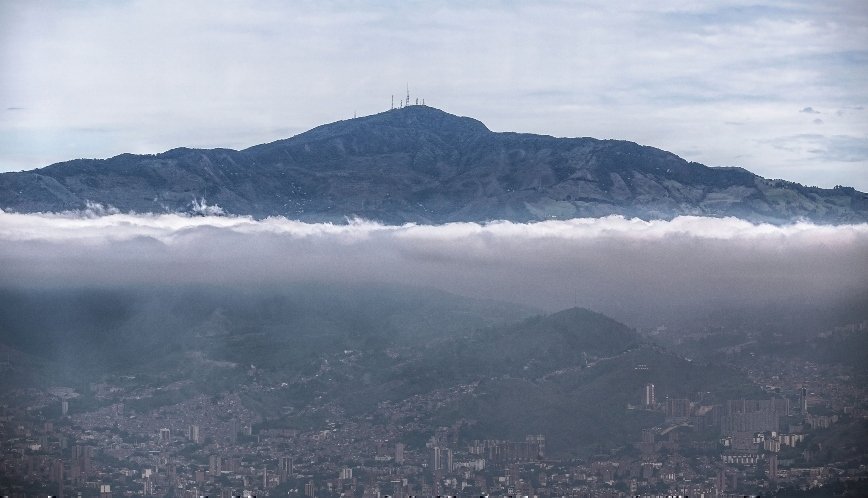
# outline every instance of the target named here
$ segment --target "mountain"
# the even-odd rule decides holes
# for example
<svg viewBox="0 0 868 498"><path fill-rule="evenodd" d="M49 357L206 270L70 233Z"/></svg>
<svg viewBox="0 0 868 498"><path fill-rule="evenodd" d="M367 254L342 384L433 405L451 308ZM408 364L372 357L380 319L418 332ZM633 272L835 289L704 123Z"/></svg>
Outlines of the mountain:
<svg viewBox="0 0 868 498"><path fill-rule="evenodd" d="M455 337L433 344L395 369L384 381L394 386L397 380L416 392L460 391L453 386L464 386L466 394L430 411L431 420L440 425L462 425L467 439L523 439L526 434L558 434L546 444L553 453L567 453L594 445L617 446L638 440L642 428L662 423L661 413L628 409L628 405L638 405L645 383L653 382L661 393L674 398L694 397L697 392L711 392L722 399L758 393L742 373L721 365L693 362L662 348L643 341L634 330L604 315L580 308L572 308L552 314L530 317L515 323L490 327L468 336ZM392 387L393 392L403 393L402 387Z"/></svg>
<svg viewBox="0 0 868 498"><path fill-rule="evenodd" d="M84 209L89 201L135 212L201 211L203 201L228 213L263 217L275 215L310 221L340 221L356 216L390 223L507 220L524 221L619 214L650 219L681 215L736 216L755 221L782 223L801 218L830 223L868 221L868 195L847 187L824 189L778 180L767 180L740 168L717 168L686 161L669 152L624 141L493 132L476 119L455 116L428 106L410 106L374 115L323 125L291 138L240 150L220 149L203 150L181 148L154 155L123 154L106 160L81 159L60 163L32 171L0 174L0 210L25 212Z"/></svg>
<svg viewBox="0 0 868 498"><path fill-rule="evenodd" d="M363 347L374 349L390 346L414 346L437 337L447 337L477 328L513 322L531 314L533 310L509 303L466 298L433 289L374 284L357 285L304 283L250 288L211 286L178 286L47 289L0 288L0 343L28 354L39 355L51 361L61 376L70 378L78 374L109 373L117 369L151 365L155 357L141 354L144 350L159 357L177 359L171 356L191 349L206 348L220 359L283 369L287 361L302 364L320 355Z"/></svg>
<svg viewBox="0 0 868 498"><path fill-rule="evenodd" d="M0 390L59 385L78 387L84 398L75 401L82 411L119 401L143 417L196 396L237 393L261 415L266 426L315 430L330 421L366 421L401 428L398 435L410 442L418 431L425 441L440 426L460 427L462 439L523 439L528 434L547 434L550 453L569 453L599 445L614 447L638 440L641 429L662 423L661 413L627 408L638 403L645 383L654 382L661 397L687 398L702 390L723 399L754 393L749 379L733 369L688 360L642 340L634 330L606 316L579 307L544 316L508 303L467 299L433 290L402 287L303 284L244 290L206 286L117 289L56 289L0 290L0 348L5 360ZM86 386L97 381L123 386L128 394L116 401L94 398Z"/></svg>

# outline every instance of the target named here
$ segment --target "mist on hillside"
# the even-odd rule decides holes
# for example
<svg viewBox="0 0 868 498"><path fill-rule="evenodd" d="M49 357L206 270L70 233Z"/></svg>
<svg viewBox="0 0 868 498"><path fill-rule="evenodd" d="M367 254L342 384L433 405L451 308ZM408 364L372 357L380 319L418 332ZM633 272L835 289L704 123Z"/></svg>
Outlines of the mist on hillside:
<svg viewBox="0 0 868 498"><path fill-rule="evenodd" d="M258 221L248 217L190 216L171 214L127 214L93 211L53 214L0 213L0 287L7 289L84 288L129 289L148 286L221 286L242 291L297 283L364 284L372 283L434 288L463 296L511 302L548 311L577 306L590 308L635 326L653 326L685 316L729 309L796 309L802 307L857 312L868 295L868 224L831 226L800 223L783 226L755 224L732 218L679 217L669 221L645 221L620 217L527 223L503 222L389 226L359 219L342 224L310 224L276 217Z"/></svg>

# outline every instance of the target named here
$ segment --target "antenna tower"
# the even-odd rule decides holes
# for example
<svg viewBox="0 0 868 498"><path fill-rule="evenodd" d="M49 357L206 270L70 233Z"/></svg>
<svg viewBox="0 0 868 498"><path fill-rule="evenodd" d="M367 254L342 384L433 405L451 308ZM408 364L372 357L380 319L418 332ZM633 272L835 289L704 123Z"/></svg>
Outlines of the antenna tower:
<svg viewBox="0 0 868 498"><path fill-rule="evenodd" d="M410 97L409 86L407 83L407 88L406 105L409 106L410 104Z"/></svg>

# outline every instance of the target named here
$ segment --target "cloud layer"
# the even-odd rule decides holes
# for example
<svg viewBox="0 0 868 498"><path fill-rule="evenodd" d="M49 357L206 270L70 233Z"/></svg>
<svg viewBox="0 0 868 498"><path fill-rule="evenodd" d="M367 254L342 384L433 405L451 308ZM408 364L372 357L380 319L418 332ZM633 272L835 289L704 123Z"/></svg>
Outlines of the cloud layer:
<svg viewBox="0 0 868 498"><path fill-rule="evenodd" d="M334 282L380 282L433 287L464 295L511 301L552 310L579 304L627 319L641 320L649 311L788 303L832 303L868 293L868 225L824 226L802 223L787 226L757 225L735 219L680 217L670 221L643 221L615 217L520 224L509 222L389 226L358 220L344 225L310 224L279 218L258 221L245 217L190 217L172 214L140 215L88 211L84 213L44 214L0 213L0 288L206 284L245 287L311 281Z"/></svg>

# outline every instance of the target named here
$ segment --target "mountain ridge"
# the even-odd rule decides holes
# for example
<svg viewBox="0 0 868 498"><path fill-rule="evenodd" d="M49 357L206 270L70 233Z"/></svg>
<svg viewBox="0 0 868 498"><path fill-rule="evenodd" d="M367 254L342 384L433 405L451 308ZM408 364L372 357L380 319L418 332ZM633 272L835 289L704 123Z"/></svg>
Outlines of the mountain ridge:
<svg viewBox="0 0 868 498"><path fill-rule="evenodd" d="M743 373L712 361L692 361L644 339L637 331L605 315L578 306L549 314L503 302L471 299L428 288L385 285L299 284L275 287L169 286L161 285L126 288L0 289L0 348L12 353L14 360L0 382L0 390L34 386L79 385L85 393L92 382L118 380L150 389L147 395L123 398L126 408L142 416L193 397L239 393L260 412L266 425L304 430L321 428L336 415L347 421L390 420L406 438L421 427L459 426L462 438L522 440L528 434L548 434L547 450L551 454L566 454L600 445L613 448L638 440L642 429L662 423L662 413L627 408L639 402L645 383L656 383L659 394L681 398L702 390L724 399L758 392ZM163 387L185 379L183 391ZM107 401L89 398L94 405Z"/></svg>
<svg viewBox="0 0 868 498"><path fill-rule="evenodd" d="M25 172L0 174L0 210L23 212L81 210L89 201L110 205L122 211L151 212L189 212L202 198L230 213L260 218L277 215L305 221L344 222L347 218L360 217L389 223L509 220L521 222L618 214L646 219L667 219L680 215L735 216L757 222L787 223L801 218L824 223L868 222L868 195L848 187L823 189L780 180L768 180L739 167L710 167L685 160L669 152L631 142L492 131L476 119L456 116L428 106L411 106L362 117L321 125L296 136L239 150L178 148L152 155L123 154L107 159L76 159Z"/></svg>

